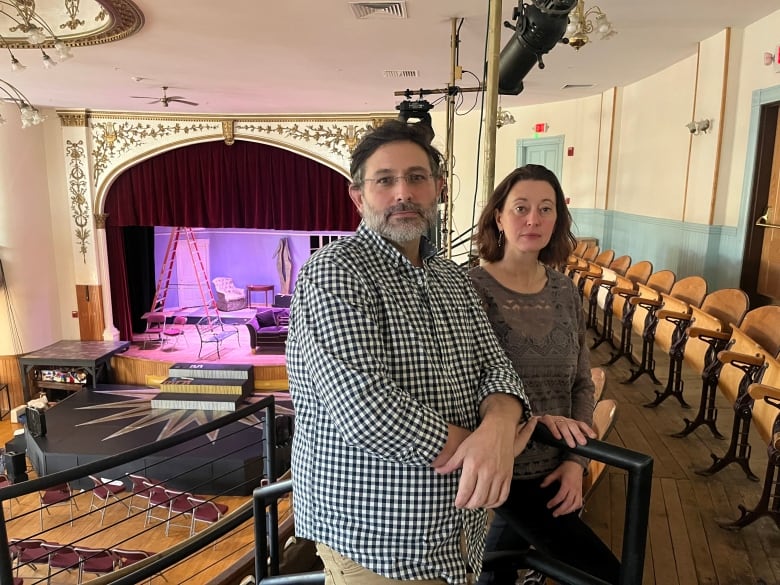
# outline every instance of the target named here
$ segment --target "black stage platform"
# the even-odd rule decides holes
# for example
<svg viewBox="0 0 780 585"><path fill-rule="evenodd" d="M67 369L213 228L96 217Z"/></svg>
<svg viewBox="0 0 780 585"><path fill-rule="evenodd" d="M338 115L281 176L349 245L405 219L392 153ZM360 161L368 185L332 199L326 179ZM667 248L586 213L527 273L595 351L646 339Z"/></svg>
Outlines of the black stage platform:
<svg viewBox="0 0 780 585"><path fill-rule="evenodd" d="M27 429L27 455L33 467L39 475L51 474L131 449L194 427L219 417L218 411L152 409L150 401L160 390L156 388L110 385L98 385L96 389L86 388L73 394L45 411L46 436L33 437ZM262 475L263 432L262 419L253 415L199 439L197 443L190 442L124 466L102 472L100 476L115 479L124 479L129 489L126 473L135 473L164 482L173 489L208 494L250 495ZM287 393L276 393L276 414L292 414L291 402ZM83 485L73 486L87 488L93 485L86 480Z"/></svg>

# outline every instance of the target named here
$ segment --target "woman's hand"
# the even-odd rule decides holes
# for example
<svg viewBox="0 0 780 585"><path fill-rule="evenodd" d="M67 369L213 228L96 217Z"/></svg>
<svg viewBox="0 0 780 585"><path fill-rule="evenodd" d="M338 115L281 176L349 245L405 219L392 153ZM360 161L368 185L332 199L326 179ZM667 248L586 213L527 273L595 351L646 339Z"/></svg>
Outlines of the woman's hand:
<svg viewBox="0 0 780 585"><path fill-rule="evenodd" d="M557 439L563 439L570 448L574 448L577 444L585 445L588 438L596 439L597 435L596 432L584 422L561 416L555 416L546 414L540 417L540 422L549 428L553 435Z"/></svg>
<svg viewBox="0 0 780 585"><path fill-rule="evenodd" d="M558 492L547 504L548 509L552 509L553 518L574 512L582 507L583 503L582 487L583 479L583 467L579 464L573 461L565 461L542 481L541 487L547 487L556 481L560 481L560 487Z"/></svg>

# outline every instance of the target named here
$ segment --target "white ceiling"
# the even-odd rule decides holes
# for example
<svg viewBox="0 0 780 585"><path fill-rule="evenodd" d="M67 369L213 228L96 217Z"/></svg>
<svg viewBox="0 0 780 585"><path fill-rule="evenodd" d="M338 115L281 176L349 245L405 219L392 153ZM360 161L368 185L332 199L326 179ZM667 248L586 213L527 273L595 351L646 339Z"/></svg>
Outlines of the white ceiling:
<svg viewBox="0 0 780 585"><path fill-rule="evenodd" d="M28 66L24 72L11 72L0 53L0 77L16 85L38 106L141 111L256 114L390 112L402 98L392 95L396 90L445 87L450 77L450 38L452 17L465 18L460 31L459 61L463 68L481 77L489 0L407 0L408 20L382 18L356 19L347 0L134 0L146 20L140 31L127 39L103 45L73 48L74 58L46 71L40 65L40 53L34 49L16 49L16 56ZM599 4L620 33L609 41L595 40L578 51L559 44L545 57L546 69L533 69L525 78L525 91L517 97L503 96L503 107L577 98L634 82L696 52L696 44L728 26L742 27L780 9L778 0L747 0L739 3L723 0L599 0ZM167 109L131 95L159 96L163 85L170 86L169 93L200 103L197 107L173 103ZM387 79L382 76L385 69L418 69L418 79ZM510 20L517 2L503 1L504 20ZM562 90L565 84L595 84L591 89ZM458 85L471 88L478 82L468 73ZM463 95L463 109L468 108L477 97L477 93ZM511 31L503 28L501 47L510 39Z"/></svg>

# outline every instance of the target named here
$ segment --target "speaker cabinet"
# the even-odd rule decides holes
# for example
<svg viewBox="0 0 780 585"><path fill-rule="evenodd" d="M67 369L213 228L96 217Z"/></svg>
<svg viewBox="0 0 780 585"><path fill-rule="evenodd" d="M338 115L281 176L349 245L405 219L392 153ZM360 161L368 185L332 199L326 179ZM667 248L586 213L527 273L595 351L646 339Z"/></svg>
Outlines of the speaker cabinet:
<svg viewBox="0 0 780 585"><path fill-rule="evenodd" d="M3 455L7 475L12 483L16 483L29 480L29 478L26 472L26 458L24 452L6 452Z"/></svg>
<svg viewBox="0 0 780 585"><path fill-rule="evenodd" d="M32 437L45 437L47 432L45 414L45 412L36 408L27 407L26 412L27 427L29 432Z"/></svg>

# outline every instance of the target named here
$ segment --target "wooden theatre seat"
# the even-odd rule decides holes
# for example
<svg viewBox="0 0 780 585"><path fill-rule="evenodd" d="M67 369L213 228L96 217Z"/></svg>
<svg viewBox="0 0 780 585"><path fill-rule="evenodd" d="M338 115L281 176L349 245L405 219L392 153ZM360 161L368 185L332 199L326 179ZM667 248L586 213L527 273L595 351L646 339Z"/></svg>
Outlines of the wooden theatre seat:
<svg viewBox="0 0 780 585"><path fill-rule="evenodd" d="M603 269L608 267L614 258L614 250L605 250L598 254L592 261L588 261L584 268L578 267L573 269L572 277L574 282L578 289L581 298L583 299L585 283L590 279L599 277Z"/></svg>
<svg viewBox="0 0 780 585"><path fill-rule="evenodd" d="M583 257L583 255L589 246L588 242L580 240L577 244L574 249L568 257L564 265L561 269L565 270L568 265L572 264L576 264L577 260Z"/></svg>
<svg viewBox="0 0 780 585"><path fill-rule="evenodd" d="M617 415L617 402L613 399L605 399L597 402L594 409L593 418L593 428L597 435L597 439L604 440L611 431L615 424ZM588 472L583 479L583 500L586 502L602 477L606 468L606 464L600 461L590 460L588 467Z"/></svg>
<svg viewBox="0 0 780 585"><path fill-rule="evenodd" d="M586 327L597 330L597 308L599 304L603 307L607 290L601 286L601 282L608 281L614 282L617 276L624 276L631 264L631 256L624 255L614 259L607 267L599 267L582 275L584 279L583 290L583 310L586 314Z"/></svg>
<svg viewBox="0 0 780 585"><path fill-rule="evenodd" d="M626 299L614 293L616 289L624 289L635 290L637 285L646 283L652 272L652 263L645 260L631 266L626 272L624 276L617 275L612 281L604 276L593 284L600 290L597 294L597 303L602 309L603 315L601 332L593 344L592 349L606 341L614 348L613 333L613 317L617 316L619 322L623 314L623 307Z"/></svg>
<svg viewBox="0 0 780 585"><path fill-rule="evenodd" d="M750 384L748 392L754 401L752 412L755 427L762 439L768 445L768 459L762 492L758 502L754 508L749 510L743 505L739 504L740 516L736 521L719 524L724 528L737 530L750 524L761 517L768 516L773 519L776 525L780 528L780 362L775 358L767 357L766 368L761 383Z"/></svg>
<svg viewBox="0 0 780 585"><path fill-rule="evenodd" d="M595 245L587 247L585 251L581 257L575 259L573 263L568 263L565 268L565 272L571 277L574 278L575 270L586 270L588 266L588 263L595 260L599 253L599 246Z"/></svg>
<svg viewBox="0 0 780 585"><path fill-rule="evenodd" d="M734 407L734 418L729 445L725 454L721 457L711 453L713 462L710 468L697 472L701 475L712 475L732 463L739 464L749 479L757 481L758 477L749 468L750 446L748 437L752 419L753 399L748 392L749 386L758 381L769 360L777 355L780 345L780 306L769 306L756 309L747 313L740 326L733 325L727 350L720 351L717 359L724 364L718 378L717 387Z"/></svg>
<svg viewBox="0 0 780 585"><path fill-rule="evenodd" d="M656 391L656 399L647 406L657 406L670 396L674 396L684 408L689 408L683 397L682 365L689 340L689 328L695 323L698 327L703 320L706 324L705 328L719 332L730 332L730 323L740 324L749 306L749 299L746 293L740 289L730 288L716 291L707 295L700 307L684 303L684 309L676 309L670 304L666 305L658 312L659 324L656 336L656 344L669 354L669 373L666 387L663 392ZM695 339L693 351L697 358L692 365L697 372L704 372L706 351L709 346L703 339ZM725 347L720 337L721 345L711 354L712 358ZM706 338L717 342L716 338L709 337Z"/></svg>
<svg viewBox="0 0 780 585"><path fill-rule="evenodd" d="M670 270L663 270L652 274L645 284L638 283L630 288L613 287L613 293L623 298L623 307L621 319L621 335L618 348L606 365L612 365L622 357L626 357L632 365L636 363L633 357L632 331L635 327L634 323L636 320L640 333L644 329L644 324L649 315L648 310L636 301L640 299L660 301L661 294L670 292L676 280L676 275Z"/></svg>
<svg viewBox="0 0 780 585"><path fill-rule="evenodd" d="M637 313L643 308L646 312L644 320L638 319L636 315L632 323L632 328L642 339L642 351L640 361L636 370L632 370L631 376L622 383L628 384L635 382L642 374L647 374L655 384L661 384L655 375L655 361L653 355L657 329L659 324L658 311L666 305L679 307L686 305L700 306L707 293L707 283L701 276L689 276L675 282L670 292L659 292L659 298L638 297L632 299L628 302L638 305Z"/></svg>

